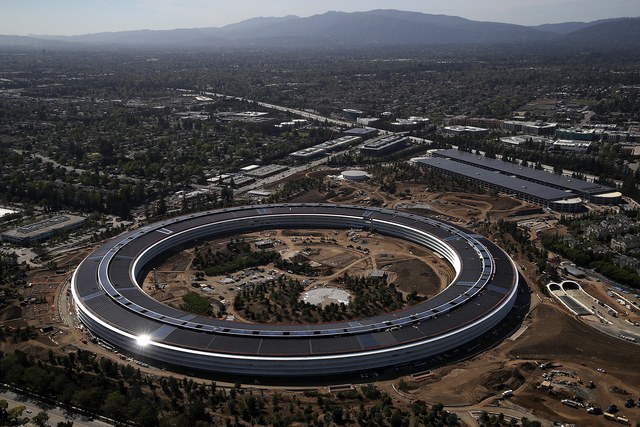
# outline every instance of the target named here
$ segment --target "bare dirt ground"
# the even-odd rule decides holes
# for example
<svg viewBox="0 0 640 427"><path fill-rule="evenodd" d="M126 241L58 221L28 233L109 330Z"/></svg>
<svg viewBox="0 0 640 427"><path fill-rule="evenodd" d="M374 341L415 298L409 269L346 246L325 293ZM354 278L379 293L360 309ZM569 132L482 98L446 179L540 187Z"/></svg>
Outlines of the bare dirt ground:
<svg viewBox="0 0 640 427"><path fill-rule="evenodd" d="M485 195L478 195L463 193L450 193L448 194L438 194L418 199L419 203L428 203L433 211L459 218L467 218L470 220L482 220L506 216L513 213L518 209L525 205L519 200L503 197L497 197L494 199L490 199Z"/></svg>
<svg viewBox="0 0 640 427"><path fill-rule="evenodd" d="M412 210L417 210L424 214L436 214L453 220L470 221L482 221L486 219L493 220L513 215L524 209L535 207L519 200L510 197L499 195L460 193L430 193L428 184L420 184L412 182L398 182L396 192L392 194L383 191L367 182L351 182L336 178L328 179L340 175L342 169L325 169L317 171L304 172L291 178L307 176L319 179L323 178L333 187L333 193L322 193L315 189L293 199L292 202L309 203L319 203L323 202L369 204L376 200L381 201L380 206L391 207L396 206ZM273 183L270 188L274 189L278 187L280 183Z"/></svg>
<svg viewBox="0 0 640 427"><path fill-rule="evenodd" d="M640 363L640 352L637 346L594 331L549 301L545 301L534 309L525 325L527 329L515 340L508 339L496 348L466 361L437 370L435 376L430 382L414 384L417 388L410 392L411 397L431 402L444 402L451 406L464 406L464 411L480 408L497 412L514 407L524 415L531 419L571 421L580 425L609 425L602 416L588 415L585 409L577 409L561 404L560 399L569 399L592 403L606 411L608 404L616 404L623 415L631 420L640 420L640 408L624 408L624 401L629 398L637 399L640 394L640 374L634 367ZM569 372L568 376L556 376L553 380L553 391L541 388L542 375L552 371ZM514 398L499 400L502 392L509 389L514 390ZM553 362L555 367L544 370L538 368L539 363ZM595 382L595 389L588 388L589 381Z"/></svg>
<svg viewBox="0 0 640 427"><path fill-rule="evenodd" d="M422 266L422 261L415 259L408 259L410 260L401 261L391 266L388 270L398 275L401 279L397 280L397 285L399 290L405 293L417 292L422 294L431 295L436 294L442 287L442 283L449 283L453 278L452 270L444 268L438 268L426 270ZM445 263L445 261L439 260L434 260L434 264L440 262ZM440 277L438 273L444 273L444 277Z"/></svg>
<svg viewBox="0 0 640 427"><path fill-rule="evenodd" d="M564 393L567 398L582 397L586 401L593 402L605 411L609 404L616 404L624 415L631 420L640 420L640 408L624 409L623 401L630 397L637 399L640 394L640 373L635 368L640 362L640 350L638 346L594 331L575 318L568 315L554 304L542 304L532 314L533 326L525 332L512 348L507 349L507 356L525 359L553 361L563 366L557 369L575 371L582 384L574 390L569 390ZM606 425L602 417L590 416L585 418L584 412L560 404L558 396L550 396L548 392L535 389L536 383L541 380L537 371L537 380L528 384L522 395L517 395L516 400L522 403L537 403L532 409L588 425ZM628 396L614 392L615 388L628 391ZM585 388L589 381L594 381L596 389Z"/></svg>

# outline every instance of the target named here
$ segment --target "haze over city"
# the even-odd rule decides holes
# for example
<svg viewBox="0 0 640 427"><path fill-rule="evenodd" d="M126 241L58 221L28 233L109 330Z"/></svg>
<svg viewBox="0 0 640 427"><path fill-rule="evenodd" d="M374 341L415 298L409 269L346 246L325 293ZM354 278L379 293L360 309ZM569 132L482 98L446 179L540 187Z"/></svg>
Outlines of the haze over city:
<svg viewBox="0 0 640 427"><path fill-rule="evenodd" d="M278 16L295 15L304 17L331 11L341 11L348 12L390 8L418 12L459 16L474 20L501 22L528 25L574 21L589 21L617 17L632 17L640 15L640 3L635 0L618 0L614 2L604 2L597 0L530 0L514 2L507 0L491 0L480 2L466 0L438 1L401 0L392 2L385 0L364 1L360 0L342 1L332 0L321 2L286 0L263 1L249 0L229 2L198 0L134 0L101 0L97 1L67 0L54 2L43 0L5 1L0 19L0 34L23 35L74 35L99 32L147 29L162 29L208 27L218 27L260 16Z"/></svg>

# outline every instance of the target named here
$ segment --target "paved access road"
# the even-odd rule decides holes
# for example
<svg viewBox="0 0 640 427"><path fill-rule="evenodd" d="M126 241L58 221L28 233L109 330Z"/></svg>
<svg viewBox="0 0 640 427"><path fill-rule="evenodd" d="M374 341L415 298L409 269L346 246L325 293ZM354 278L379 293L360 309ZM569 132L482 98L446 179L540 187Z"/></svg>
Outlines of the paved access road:
<svg viewBox="0 0 640 427"><path fill-rule="evenodd" d="M106 427L112 425L105 422L97 420L89 421L80 414L69 412L58 407L54 407L29 397L17 394L11 391L0 392L0 399L4 400L8 402L8 409L21 405L27 408L22 414L22 418L33 418L39 412L44 410L49 415L48 424L55 426L60 422L64 422L69 420L73 421L73 427ZM27 426L33 426L33 423L28 423Z"/></svg>

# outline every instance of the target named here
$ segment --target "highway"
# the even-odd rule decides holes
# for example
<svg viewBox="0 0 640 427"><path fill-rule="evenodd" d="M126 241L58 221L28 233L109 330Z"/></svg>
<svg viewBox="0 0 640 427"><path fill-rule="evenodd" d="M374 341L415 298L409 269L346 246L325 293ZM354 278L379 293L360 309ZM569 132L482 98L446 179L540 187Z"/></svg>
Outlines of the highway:
<svg viewBox="0 0 640 427"><path fill-rule="evenodd" d="M203 94L227 99L233 99L241 101L250 102L267 109L285 112L316 121L328 123L340 126L351 127L363 127L363 128L376 130L381 135L392 135L397 133L388 131L369 126L360 126L356 123L337 119L324 116L307 111L293 108L286 107L245 98L210 92L203 92Z"/></svg>
<svg viewBox="0 0 640 427"><path fill-rule="evenodd" d="M245 98L210 92L203 92L203 94L220 98L229 99L233 99L245 102L250 102L262 107L269 109L286 112L302 117L322 122L325 122L341 126L354 127L354 123L327 117L306 111L258 101Z"/></svg>

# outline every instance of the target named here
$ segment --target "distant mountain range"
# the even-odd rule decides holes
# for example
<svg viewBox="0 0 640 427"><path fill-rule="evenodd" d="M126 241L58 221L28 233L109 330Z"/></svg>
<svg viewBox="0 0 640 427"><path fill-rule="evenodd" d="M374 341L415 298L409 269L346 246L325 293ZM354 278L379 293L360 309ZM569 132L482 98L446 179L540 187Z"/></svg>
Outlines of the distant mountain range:
<svg viewBox="0 0 640 427"><path fill-rule="evenodd" d="M612 19L606 19L589 22L569 22L553 24L545 24L533 27L531 27L542 31L549 32L558 34L562 35L566 35L576 31L580 30L601 24L623 20L628 18L616 18Z"/></svg>
<svg viewBox="0 0 640 427"><path fill-rule="evenodd" d="M533 27L502 23L474 21L458 17L392 10L374 10L366 12L329 12L304 18L289 16L273 18L255 18L222 27L166 30L146 30L98 33L75 36L0 36L0 47L29 48L56 48L101 47L180 48L252 47L310 47L333 46L355 47L363 46L425 45L478 44L510 44L522 42L549 42L607 48L640 46L640 18L619 18L587 22L572 22L542 25Z"/></svg>

